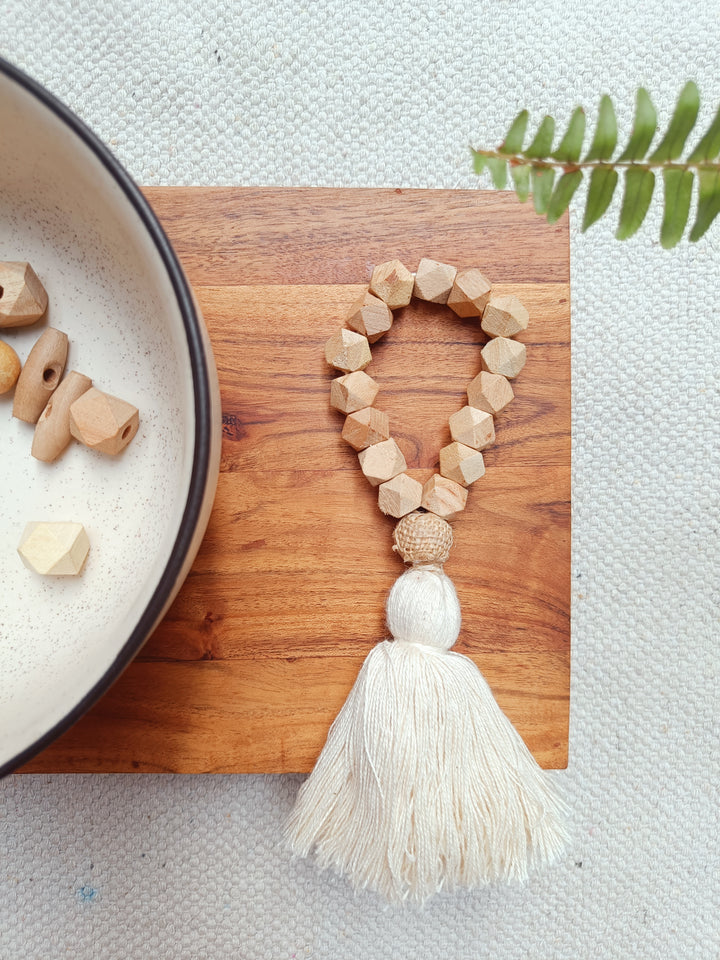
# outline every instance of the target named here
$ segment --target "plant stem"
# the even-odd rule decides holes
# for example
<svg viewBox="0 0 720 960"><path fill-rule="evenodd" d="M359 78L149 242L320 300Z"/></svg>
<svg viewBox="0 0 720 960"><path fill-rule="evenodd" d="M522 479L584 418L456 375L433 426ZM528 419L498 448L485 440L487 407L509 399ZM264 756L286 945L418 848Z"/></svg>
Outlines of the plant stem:
<svg viewBox="0 0 720 960"><path fill-rule="evenodd" d="M601 167L609 167L631 169L672 169L683 170L720 169L720 162L716 161L689 162L671 161L618 161L606 160L580 161L573 163L562 162L549 159L529 158L519 154L510 154L494 150L487 150L479 149L473 151L477 155L491 159L499 159L507 162L512 166L531 166L545 168L559 168L566 172L588 169L592 170Z"/></svg>

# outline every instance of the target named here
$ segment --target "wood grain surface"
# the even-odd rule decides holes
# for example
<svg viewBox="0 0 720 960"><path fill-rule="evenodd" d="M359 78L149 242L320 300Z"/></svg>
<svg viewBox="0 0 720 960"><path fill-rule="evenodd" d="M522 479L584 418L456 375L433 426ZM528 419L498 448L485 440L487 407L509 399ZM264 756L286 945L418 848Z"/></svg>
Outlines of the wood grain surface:
<svg viewBox="0 0 720 960"><path fill-rule="evenodd" d="M371 645L386 636L383 601L402 567L391 549L392 520L379 514L375 491L360 473L355 452L340 439L343 417L328 406L330 371L322 347L368 279L374 263L397 256L412 270L423 255L463 267L479 265L500 293L516 293L530 310L527 365L514 384L517 399L496 418L497 443L485 451L486 475L471 487L466 511L454 524L456 542L446 568L456 585L463 610L463 630L456 648L472 657L542 766L564 767L567 761L570 637L570 329L569 254L567 218L552 227L509 194L469 191L197 188L153 188L146 191L193 285L213 342L222 390L224 443L217 499L205 541L179 597L136 661L85 718L25 767L25 771L300 772L309 771ZM485 341L476 320L460 320L445 307L415 302L397 313L392 331L374 346L370 373L382 386L375 405L389 413L391 429L408 461L411 475L424 479L437 469L439 449L449 441L448 416L464 404L466 384L479 371L479 348Z"/></svg>

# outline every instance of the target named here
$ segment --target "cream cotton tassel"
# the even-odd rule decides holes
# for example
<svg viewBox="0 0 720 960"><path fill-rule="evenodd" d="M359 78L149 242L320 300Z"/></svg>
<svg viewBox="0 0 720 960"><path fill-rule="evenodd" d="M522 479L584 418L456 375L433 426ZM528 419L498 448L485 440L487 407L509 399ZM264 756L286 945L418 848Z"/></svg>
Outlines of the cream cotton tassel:
<svg viewBox="0 0 720 960"><path fill-rule="evenodd" d="M559 857L567 841L566 810L550 775L542 770L494 699L486 681L470 659L450 650L460 633L460 607L453 583L442 571L443 556L436 551L434 560L428 558L398 577L387 600L387 623L393 638L372 648L344 705L329 732L327 741L314 769L300 791L285 834L291 848L300 857L313 852L320 868L331 867L349 877L355 887L376 890L390 901L422 901L439 891L503 881L524 880L530 871Z"/></svg>

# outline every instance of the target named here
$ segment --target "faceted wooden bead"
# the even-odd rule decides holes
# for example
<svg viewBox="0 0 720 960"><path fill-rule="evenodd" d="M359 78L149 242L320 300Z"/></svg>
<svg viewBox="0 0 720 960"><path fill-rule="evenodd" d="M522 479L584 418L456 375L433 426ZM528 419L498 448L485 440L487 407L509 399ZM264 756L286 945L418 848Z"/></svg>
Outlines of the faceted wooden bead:
<svg viewBox="0 0 720 960"><path fill-rule="evenodd" d="M48 298L45 289L29 263L13 261L9 262L0 262L0 327L16 327L30 325L43 316L47 308Z"/></svg>
<svg viewBox="0 0 720 960"><path fill-rule="evenodd" d="M414 276L399 260L395 259L376 266L373 271L369 288L370 292L384 301L391 310L408 305L411 299L414 286Z"/></svg>
<svg viewBox="0 0 720 960"><path fill-rule="evenodd" d="M328 339L325 346L325 354L327 362L335 368L349 372L361 370L369 364L372 358L367 337L345 328L341 328Z"/></svg>
<svg viewBox="0 0 720 960"><path fill-rule="evenodd" d="M359 411L349 414L346 418L342 432L342 437L354 450L359 451L390 438L389 418L388 414L373 407L367 407Z"/></svg>
<svg viewBox="0 0 720 960"><path fill-rule="evenodd" d="M491 337L512 337L526 329L529 321L529 315L527 310L517 297L510 295L508 296L491 296L482 315L481 329Z"/></svg>
<svg viewBox="0 0 720 960"><path fill-rule="evenodd" d="M453 535L451 525L433 513L426 513L417 511L404 516L395 527L393 537L395 543L393 550L399 553L406 563L436 563L443 564L447 561L453 541Z"/></svg>
<svg viewBox="0 0 720 960"><path fill-rule="evenodd" d="M455 481L463 486L467 486L484 475L485 467L482 454L475 449L458 442L453 442L440 450L440 467L442 476Z"/></svg>
<svg viewBox="0 0 720 960"><path fill-rule="evenodd" d="M514 398L514 393L510 384L504 376L485 371L481 371L469 384L467 390L469 405L483 411L495 415L505 408Z"/></svg>
<svg viewBox="0 0 720 960"><path fill-rule="evenodd" d="M89 448L115 456L125 449L137 433L139 426L139 411L135 406L123 400L91 387L70 405L70 431L72 436Z"/></svg>
<svg viewBox="0 0 720 960"><path fill-rule="evenodd" d="M31 522L26 525L18 548L18 552L25 566L41 575L66 576L75 576L79 574L85 562L90 546L89 538L82 524L73 522Z"/></svg>
<svg viewBox="0 0 720 960"><path fill-rule="evenodd" d="M422 484L405 473L401 473L395 477L379 485L378 490L378 503L380 510L385 514L397 518L402 517L417 509L421 504L423 488Z"/></svg>
<svg viewBox="0 0 720 960"><path fill-rule="evenodd" d="M344 413L348 414L372 405L379 391L377 383L363 371L356 371L335 379L331 383L331 406Z"/></svg>
<svg viewBox="0 0 720 960"><path fill-rule="evenodd" d="M446 303L460 318L481 316L490 296L491 282L476 268L471 268L458 272Z"/></svg>
<svg viewBox="0 0 720 960"><path fill-rule="evenodd" d="M471 406L466 406L450 416L449 421L450 430L453 440L463 444L476 450L482 450L495 440L494 421L492 415Z"/></svg>
<svg viewBox="0 0 720 960"><path fill-rule="evenodd" d="M514 378L519 374L526 362L526 348L524 344L512 339L497 337L488 342L481 351L481 365L483 370L510 378Z"/></svg>
<svg viewBox="0 0 720 960"><path fill-rule="evenodd" d="M399 447L394 439L389 439L366 448L358 454L360 465L363 472L371 485L376 486L396 476L406 470L407 463Z"/></svg>
<svg viewBox="0 0 720 960"><path fill-rule="evenodd" d="M468 491L458 483L441 475L435 474L424 484L421 506L427 510L446 520L451 520L464 510L467 501Z"/></svg>
<svg viewBox="0 0 720 960"><path fill-rule="evenodd" d="M454 282L457 272L456 268L450 265L441 263L424 257L420 262L415 275L414 296L422 300L437 303L446 303Z"/></svg>
<svg viewBox="0 0 720 960"><path fill-rule="evenodd" d="M374 343L391 328L393 321L393 313L383 300L366 291L364 295L351 307L347 322L348 326L368 339L369 343Z"/></svg>

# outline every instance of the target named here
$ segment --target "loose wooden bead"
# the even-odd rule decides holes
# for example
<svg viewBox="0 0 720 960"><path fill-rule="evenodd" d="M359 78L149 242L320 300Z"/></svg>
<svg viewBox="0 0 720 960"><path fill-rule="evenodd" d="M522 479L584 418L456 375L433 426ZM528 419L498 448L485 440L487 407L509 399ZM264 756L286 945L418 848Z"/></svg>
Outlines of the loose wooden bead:
<svg viewBox="0 0 720 960"><path fill-rule="evenodd" d="M504 337L509 338L526 329L529 321L529 315L527 310L517 297L511 296L491 296L482 315L481 329L491 337Z"/></svg>
<svg viewBox="0 0 720 960"><path fill-rule="evenodd" d="M123 400L92 387L70 405L70 430L72 435L89 448L113 455L119 454L130 442L136 434L139 424L139 413L137 408Z"/></svg>
<svg viewBox="0 0 720 960"><path fill-rule="evenodd" d="M0 341L0 395L7 393L15 386L21 370L21 364L18 356L14 349L7 343Z"/></svg>
<svg viewBox="0 0 720 960"><path fill-rule="evenodd" d="M393 478L379 485L378 490L378 504L381 511L385 514L396 518L400 518L417 509L421 504L423 488L422 484L405 473L401 473Z"/></svg>
<svg viewBox="0 0 720 960"><path fill-rule="evenodd" d="M449 422L452 439L476 450L482 450L495 440L494 421L492 415L470 406L466 406L450 416Z"/></svg>
<svg viewBox="0 0 720 960"><path fill-rule="evenodd" d="M478 409L495 415L505 408L514 398L514 393L510 384L504 376L485 371L481 371L469 384L467 390L469 405Z"/></svg>
<svg viewBox="0 0 720 960"><path fill-rule="evenodd" d="M388 414L373 407L368 407L347 416L342 432L342 437L354 450L359 451L388 439L390 435L389 419Z"/></svg>
<svg viewBox="0 0 720 960"><path fill-rule="evenodd" d="M376 266L373 271L369 288L370 292L384 301L391 310L408 305L411 299L414 286L414 276L399 260L395 259Z"/></svg>
<svg viewBox="0 0 720 960"><path fill-rule="evenodd" d="M407 514L395 527L393 533L394 545L393 550L399 553L405 562L416 564L429 563L443 564L447 561L453 541L453 535L451 525L433 513L418 512Z"/></svg>
<svg viewBox="0 0 720 960"><path fill-rule="evenodd" d="M75 371L70 371L62 381L42 412L36 426L31 451L32 457L45 462L52 462L64 451L71 441L70 422L70 405L92 387L92 379Z"/></svg>
<svg viewBox="0 0 720 960"><path fill-rule="evenodd" d="M326 361L335 368L349 372L361 370L369 364L372 359L368 341L366 337L348 329L341 328L327 340L325 347Z"/></svg>
<svg viewBox="0 0 720 960"><path fill-rule="evenodd" d="M377 383L368 375L362 371L356 371L335 379L331 383L331 406L340 411L347 414L372 405L379 391Z"/></svg>
<svg viewBox="0 0 720 960"><path fill-rule="evenodd" d="M42 317L46 310L48 299L46 291L29 263L25 262L0 262L0 327L17 327L29 325Z"/></svg>
<svg viewBox="0 0 720 960"><path fill-rule="evenodd" d="M358 454L360 465L363 472L371 485L376 486L396 476L406 470L407 464L401 451L394 439L388 439L365 449Z"/></svg>
<svg viewBox="0 0 720 960"><path fill-rule="evenodd" d="M468 492L463 486L448 478L435 474L424 484L421 507L446 520L451 520L460 514L465 508Z"/></svg>
<svg viewBox="0 0 720 960"><path fill-rule="evenodd" d="M90 546L89 538L82 524L71 522L31 522L26 525L18 548L18 552L25 566L41 575L75 576L79 574L85 562Z"/></svg>
<svg viewBox="0 0 720 960"><path fill-rule="evenodd" d="M497 337L488 342L481 351L481 365L483 370L510 378L514 378L519 374L526 362L526 348L524 344L512 339Z"/></svg>
<svg viewBox="0 0 720 960"><path fill-rule="evenodd" d="M414 296L422 300L437 303L446 303L453 286L457 272L456 268L450 265L441 263L424 257L420 262L415 275Z"/></svg>
<svg viewBox="0 0 720 960"><path fill-rule="evenodd" d="M491 285L489 280L475 267L458 272L446 304L460 317L468 317L481 316L490 297Z"/></svg>
<svg viewBox="0 0 720 960"><path fill-rule="evenodd" d="M351 308L347 321L348 326L368 339L369 343L374 343L391 328L393 321L393 313L384 301L367 291Z"/></svg>
<svg viewBox="0 0 720 960"><path fill-rule="evenodd" d="M26 422L36 423L51 396L59 385L66 363L68 348L68 340L67 335L49 326L33 346L17 381L13 407L13 416Z"/></svg>
<svg viewBox="0 0 720 960"><path fill-rule="evenodd" d="M485 471L483 456L479 451L459 442L454 442L440 450L440 468L442 476L455 481L463 486L467 486L484 475Z"/></svg>

